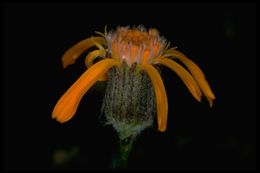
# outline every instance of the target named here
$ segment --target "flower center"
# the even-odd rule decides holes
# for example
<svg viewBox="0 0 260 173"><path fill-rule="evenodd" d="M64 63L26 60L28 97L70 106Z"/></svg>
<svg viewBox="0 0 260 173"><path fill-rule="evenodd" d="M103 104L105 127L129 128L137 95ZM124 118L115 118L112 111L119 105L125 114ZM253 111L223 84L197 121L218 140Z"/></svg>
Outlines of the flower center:
<svg viewBox="0 0 260 173"><path fill-rule="evenodd" d="M159 32L155 29L149 29L147 32L146 29L142 27L140 27L129 29L129 27L119 27L116 31L112 32L109 33L106 37L106 38L108 45L108 51L111 55L114 58L122 60L125 60L128 65L130 66L135 62L139 64L148 63L150 59L157 57L162 54L164 47L165 49L166 42L163 38L159 36Z"/></svg>

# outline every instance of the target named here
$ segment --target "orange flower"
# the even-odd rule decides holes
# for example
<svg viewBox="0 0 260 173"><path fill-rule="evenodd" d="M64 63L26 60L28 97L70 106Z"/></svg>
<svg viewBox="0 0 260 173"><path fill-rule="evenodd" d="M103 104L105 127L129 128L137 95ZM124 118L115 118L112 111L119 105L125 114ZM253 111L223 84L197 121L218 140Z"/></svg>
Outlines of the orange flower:
<svg viewBox="0 0 260 173"><path fill-rule="evenodd" d="M65 68L69 65L74 63L77 58L85 51L90 48L95 46L98 49L89 53L85 59L85 63L88 68L82 75L68 90L60 99L53 110L52 117L58 119L56 120L62 123L71 119L75 114L80 101L82 97L95 82L107 79L107 72L110 68L115 67L120 69L123 62L126 62L130 68L133 64L137 64L137 68L147 73L151 80L154 89L156 100L158 131L165 131L167 126L168 104L167 97L164 85L159 73L153 65L157 64L161 64L168 67L175 72L183 81L192 95L199 101L201 101L202 92L209 102L211 108L215 97L202 71L194 62L187 58L184 54L173 48L168 49L169 45L164 38L159 36L159 32L155 29L150 29L147 31L142 27L136 27L132 28L126 27L119 27L114 31L107 33L105 28L105 33L95 32L101 36L88 38L78 43L64 53L62 59L63 67ZM180 60L188 69L188 71L175 61L173 61L176 59ZM102 57L103 59L93 65L93 61L98 57Z"/></svg>

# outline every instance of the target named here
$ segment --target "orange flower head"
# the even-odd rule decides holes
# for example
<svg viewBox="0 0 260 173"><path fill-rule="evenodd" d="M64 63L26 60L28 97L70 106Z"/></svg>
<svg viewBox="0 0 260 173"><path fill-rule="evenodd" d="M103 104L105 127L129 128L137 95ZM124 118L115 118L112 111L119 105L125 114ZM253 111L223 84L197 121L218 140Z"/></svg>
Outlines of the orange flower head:
<svg viewBox="0 0 260 173"><path fill-rule="evenodd" d="M149 63L152 58L160 56L162 54L166 44L166 40L163 38L159 36L159 32L155 29L151 29L147 32L145 28L140 26L136 28L123 27L119 27L115 32L111 32L106 36L105 37L107 41L108 53L110 53L113 58L121 60L125 60L130 67L133 63L141 64L145 63Z"/></svg>
<svg viewBox="0 0 260 173"><path fill-rule="evenodd" d="M88 68L79 78L64 94L59 100L53 110L52 117L62 123L71 119L75 114L81 99L86 92L99 80L108 80L104 106L105 112L109 123L113 125L122 136L127 137L139 132L152 124L150 113L156 112L157 118L158 130L162 132L166 130L167 126L168 112L168 103L166 91L160 74L154 66L159 64L168 67L180 77L193 97L200 102L203 94L208 101L211 108L215 97L208 83L204 74L198 65L181 52L175 49L176 47L171 48L164 38L160 36L158 31L154 29L147 30L143 27L139 26L137 27L119 27L114 31L107 32L105 27L105 33L96 32L99 36L91 37L81 41L65 52L62 58L62 63L64 68L72 64L87 50L92 47L96 47L98 49L89 52L85 59L85 63ZM102 58L99 62L93 62L97 57ZM179 65L178 61L183 63Z"/></svg>

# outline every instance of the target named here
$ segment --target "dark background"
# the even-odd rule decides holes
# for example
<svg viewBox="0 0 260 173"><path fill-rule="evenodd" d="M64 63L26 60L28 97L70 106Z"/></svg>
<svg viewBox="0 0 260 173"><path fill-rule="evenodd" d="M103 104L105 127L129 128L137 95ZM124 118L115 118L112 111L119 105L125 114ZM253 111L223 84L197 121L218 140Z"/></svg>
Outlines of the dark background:
<svg viewBox="0 0 260 173"><path fill-rule="evenodd" d="M111 126L104 126L100 120L100 110L105 87L105 83L98 83L83 97L76 115L73 119L64 124L60 124L51 118L51 113L58 99L85 70L83 57L63 71L60 59L63 53L74 44L83 39L94 35L94 31L103 31L105 24L110 29L114 29L119 25L134 25L143 24L146 28L154 27L171 42L171 46L175 46L201 67L216 96L213 108L209 108L205 98L200 104L192 97L183 83L175 73L166 68L162 68L162 76L167 92L169 103L169 115L167 132L163 133L157 132L157 124L143 132L138 139L129 160L129 169L156 170L256 170L256 3L100 3L4 3L4 10L4 149L4 170L105 170L110 168L112 158L116 150L117 140L117 135Z"/></svg>

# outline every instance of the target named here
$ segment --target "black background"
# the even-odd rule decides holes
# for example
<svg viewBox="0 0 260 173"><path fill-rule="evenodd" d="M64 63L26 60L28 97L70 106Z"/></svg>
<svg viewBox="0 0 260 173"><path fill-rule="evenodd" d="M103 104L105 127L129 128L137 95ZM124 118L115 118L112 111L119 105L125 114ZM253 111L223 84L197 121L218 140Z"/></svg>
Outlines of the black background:
<svg viewBox="0 0 260 173"><path fill-rule="evenodd" d="M4 166L5 170L105 170L110 169L111 161L117 145L117 135L111 126L103 126L99 118L101 105L105 87L105 83L98 83L83 97L76 115L73 119L64 124L60 124L51 118L51 111L60 97L77 78L85 71L84 58L79 59L75 64L63 70L60 59L63 53L74 44L83 39L94 35L94 31L103 31L105 24L110 30L120 26L141 24L148 28L152 27L157 28L164 37L171 41L171 46L175 46L201 67L216 96L213 108L209 108L205 98L200 104L192 97L183 83L175 73L166 68L162 68L162 76L167 92L169 104L169 115L167 131L163 133L157 132L157 125L143 132L138 139L129 160L129 169L156 170L256 170L256 3L251 3L4 3ZM54 162L53 158L56 152L67 153L74 148L79 151L66 162L59 165Z"/></svg>

